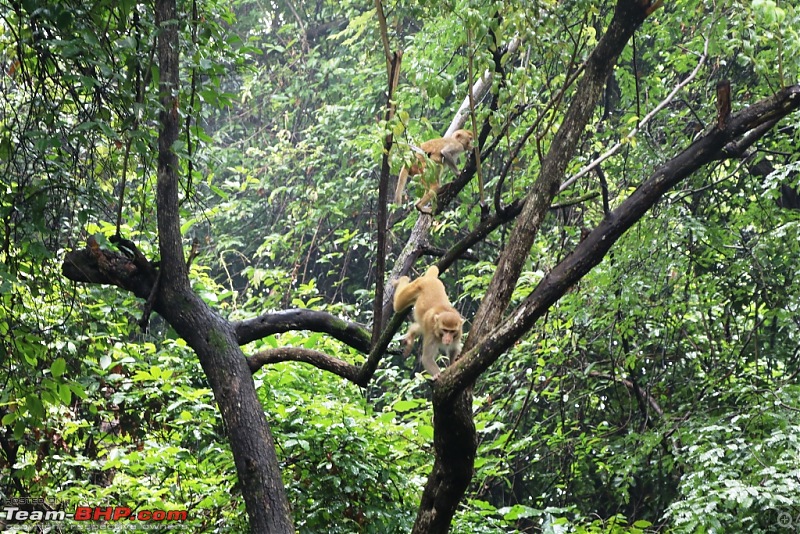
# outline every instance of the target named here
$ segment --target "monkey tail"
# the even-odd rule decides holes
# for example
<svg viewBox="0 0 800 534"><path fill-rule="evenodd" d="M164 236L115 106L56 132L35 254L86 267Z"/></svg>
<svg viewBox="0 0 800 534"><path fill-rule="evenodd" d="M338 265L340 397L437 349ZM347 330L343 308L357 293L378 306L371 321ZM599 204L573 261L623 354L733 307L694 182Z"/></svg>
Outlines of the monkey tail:
<svg viewBox="0 0 800 534"><path fill-rule="evenodd" d="M396 288L393 300L393 307L395 312L399 312L409 307L415 303L421 292L423 283L420 278L410 282L409 276L403 276L391 282ZM438 280L439 270L437 266L431 265L426 271L422 278L432 278Z"/></svg>
<svg viewBox="0 0 800 534"><path fill-rule="evenodd" d="M424 276L428 277L437 278L438 278L439 274L439 268L435 265L431 265L426 271Z"/></svg>
<svg viewBox="0 0 800 534"><path fill-rule="evenodd" d="M394 200L395 204L401 204L409 173L408 167L403 166L398 177L398 180Z"/></svg>
<svg viewBox="0 0 800 534"><path fill-rule="evenodd" d="M393 282L396 287L396 289L393 300L393 307L395 312L399 312L409 307L415 303L420 291L420 285L416 280L413 282L409 282L408 276L404 276Z"/></svg>

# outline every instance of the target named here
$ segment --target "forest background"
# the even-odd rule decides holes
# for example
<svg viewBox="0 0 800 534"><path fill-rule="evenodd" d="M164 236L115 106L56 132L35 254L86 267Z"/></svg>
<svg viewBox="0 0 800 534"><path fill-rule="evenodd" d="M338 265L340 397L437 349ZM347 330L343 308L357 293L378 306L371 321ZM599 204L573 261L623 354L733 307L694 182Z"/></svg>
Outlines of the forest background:
<svg viewBox="0 0 800 534"><path fill-rule="evenodd" d="M23 1L0 1L0 498L47 497L69 512L76 505L128 506L135 510L187 510L186 532L656 532L780 532L800 527L800 394L799 181L800 10L788 1L591 2L363 1ZM433 382L401 354L402 317L391 317L384 304L397 274L418 275L437 262L449 294L472 332L462 361ZM476 131L481 151L468 157L458 184L441 191L432 218L412 209L423 188L413 179L402 207L385 202L410 146L443 134L452 123ZM498 268L510 256L524 219L529 240L515 273ZM74 529L76 525L2 524L6 528ZM198 308L206 323L189 321Z"/></svg>

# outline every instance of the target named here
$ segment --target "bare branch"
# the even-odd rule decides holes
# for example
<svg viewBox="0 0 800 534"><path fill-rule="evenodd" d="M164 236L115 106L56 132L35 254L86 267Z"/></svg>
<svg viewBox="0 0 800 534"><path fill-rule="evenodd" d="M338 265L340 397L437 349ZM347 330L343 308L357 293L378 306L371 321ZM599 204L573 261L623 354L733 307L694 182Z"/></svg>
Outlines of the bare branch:
<svg viewBox="0 0 800 534"><path fill-rule="evenodd" d="M357 377L360 367L318 351L303 348L291 347L282 347L260 351L247 358L247 364L253 374L265 365L289 361L296 361L308 363L322 370L328 371L336 375L356 383Z"/></svg>
<svg viewBox="0 0 800 534"><path fill-rule="evenodd" d="M239 344L243 345L255 340L277 333L298 330L307 330L329 334L336 339L363 353L369 352L370 344L370 336L366 326L345 320L326 312L304 309L290 309L277 312L268 313L252 319L232 322L233 327Z"/></svg>
<svg viewBox="0 0 800 534"><path fill-rule="evenodd" d="M578 245L572 253L549 272L529 296L494 330L478 342L479 347L464 354L460 360L445 370L437 381L441 388L434 391L448 397L465 384L470 384L506 350L531 328L537 319L579 280L602 260L613 244L634 224L671 188L706 164L729 156L725 149L741 137L751 144L766 133L765 124L774 125L779 119L800 108L800 85L786 88L774 95L750 106L727 120L725 129L721 130L715 126L686 149L659 168L624 201L614 210Z"/></svg>
<svg viewBox="0 0 800 534"><path fill-rule="evenodd" d="M595 371L590 371L589 376L620 384L632 391L640 398L646 401L657 415L662 418L664 417L664 413L656 399L640 386L632 381L621 378L617 376L613 376Z"/></svg>
<svg viewBox="0 0 800 534"><path fill-rule="evenodd" d="M471 90L463 100L454 118L444 136L451 136L457 129L461 128L470 112L470 99L478 103L486 95L491 87L494 73L490 70L486 69L480 79L472 85ZM504 53L510 55L515 53L519 47L522 41L519 35L516 33L506 46Z"/></svg>
<svg viewBox="0 0 800 534"><path fill-rule="evenodd" d="M421 250L425 247L432 224L432 216L421 213L407 242L389 276L389 280L394 279L408 272L413 264L421 256ZM470 89L474 101L480 101L491 88L494 72L486 70L483 75ZM464 99L462 104L451 123L445 135L450 135L456 130L462 127L469 112L470 95L468 94ZM384 295L384 317L388 317L393 295L393 288L388 286ZM505 48L505 54L513 54L518 49L522 39L516 34ZM465 183L471 178L475 171L475 166L470 166L469 160L461 175ZM444 185L437 198L442 200L442 204L446 204L450 194L450 183Z"/></svg>
<svg viewBox="0 0 800 534"><path fill-rule="evenodd" d="M635 137L638 133L654 116L668 105L673 100L677 93L692 81L697 75L707 59L709 40L706 39L703 53L700 57L696 66L690 74L676 86L673 89L662 102L661 102L642 119L633 130L626 135L623 140L617 143L600 156L587 165L577 173L566 180L559 188L559 192L563 191L583 176L590 172L604 161L612 156L625 144Z"/></svg>
<svg viewBox="0 0 800 534"><path fill-rule="evenodd" d="M528 254L551 203L558 190L569 162L577 150L578 141L593 113L609 74L616 63L617 59L636 29L645 19L647 10L651 4L637 0L618 0L615 12L607 30L585 62L583 74L577 85L572 100L543 160L539 176L529 191L522 210L509 236L508 242L497 263L497 268L473 321L473 326L465 345L465 351L469 349L498 323L507 307Z"/></svg>

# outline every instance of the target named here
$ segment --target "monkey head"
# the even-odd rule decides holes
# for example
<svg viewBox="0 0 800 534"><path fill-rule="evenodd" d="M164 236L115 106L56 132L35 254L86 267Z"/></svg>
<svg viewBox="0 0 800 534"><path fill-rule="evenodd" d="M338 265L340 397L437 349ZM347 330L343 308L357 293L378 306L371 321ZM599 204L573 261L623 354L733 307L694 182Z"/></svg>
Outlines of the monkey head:
<svg viewBox="0 0 800 534"><path fill-rule="evenodd" d="M456 311L445 311L434 315L434 334L441 340L441 344L446 345L450 345L459 341L461 337L462 333L463 318Z"/></svg>
<svg viewBox="0 0 800 534"><path fill-rule="evenodd" d="M453 133L452 137L456 140L461 143L465 151L469 151L473 150L473 134L470 130L460 129Z"/></svg>

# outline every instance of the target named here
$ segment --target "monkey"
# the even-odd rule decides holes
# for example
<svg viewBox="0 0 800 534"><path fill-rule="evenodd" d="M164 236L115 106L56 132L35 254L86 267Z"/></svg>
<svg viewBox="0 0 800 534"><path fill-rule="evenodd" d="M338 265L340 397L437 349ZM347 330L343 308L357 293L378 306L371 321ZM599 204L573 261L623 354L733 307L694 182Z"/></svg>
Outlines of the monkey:
<svg viewBox="0 0 800 534"><path fill-rule="evenodd" d="M435 361L438 352L444 352L451 360L461 352L462 329L464 320L459 313L449 302L443 283L438 278L439 268L431 265L423 276L411 281L407 275L393 281L396 290L393 302L394 312L399 312L414 304L414 322L409 328L405 340L404 356L408 356L418 335L423 335L423 345L420 360L425 370L435 379L440 375L440 369Z"/></svg>
<svg viewBox="0 0 800 534"><path fill-rule="evenodd" d="M395 197L395 204L401 204L407 181L409 175L421 175L425 171L426 163L423 154L439 165L436 167L434 180L424 195L415 205L418 211L425 213L431 213L430 208L425 208L425 206L437 192L439 188L439 180L442 170L442 165L447 165L457 177L460 173L457 164L458 158L462 152L473 150L473 133L464 129L460 129L453 132L452 136L432 139L422 143L416 156L417 161L408 167L404 165L399 174Z"/></svg>

